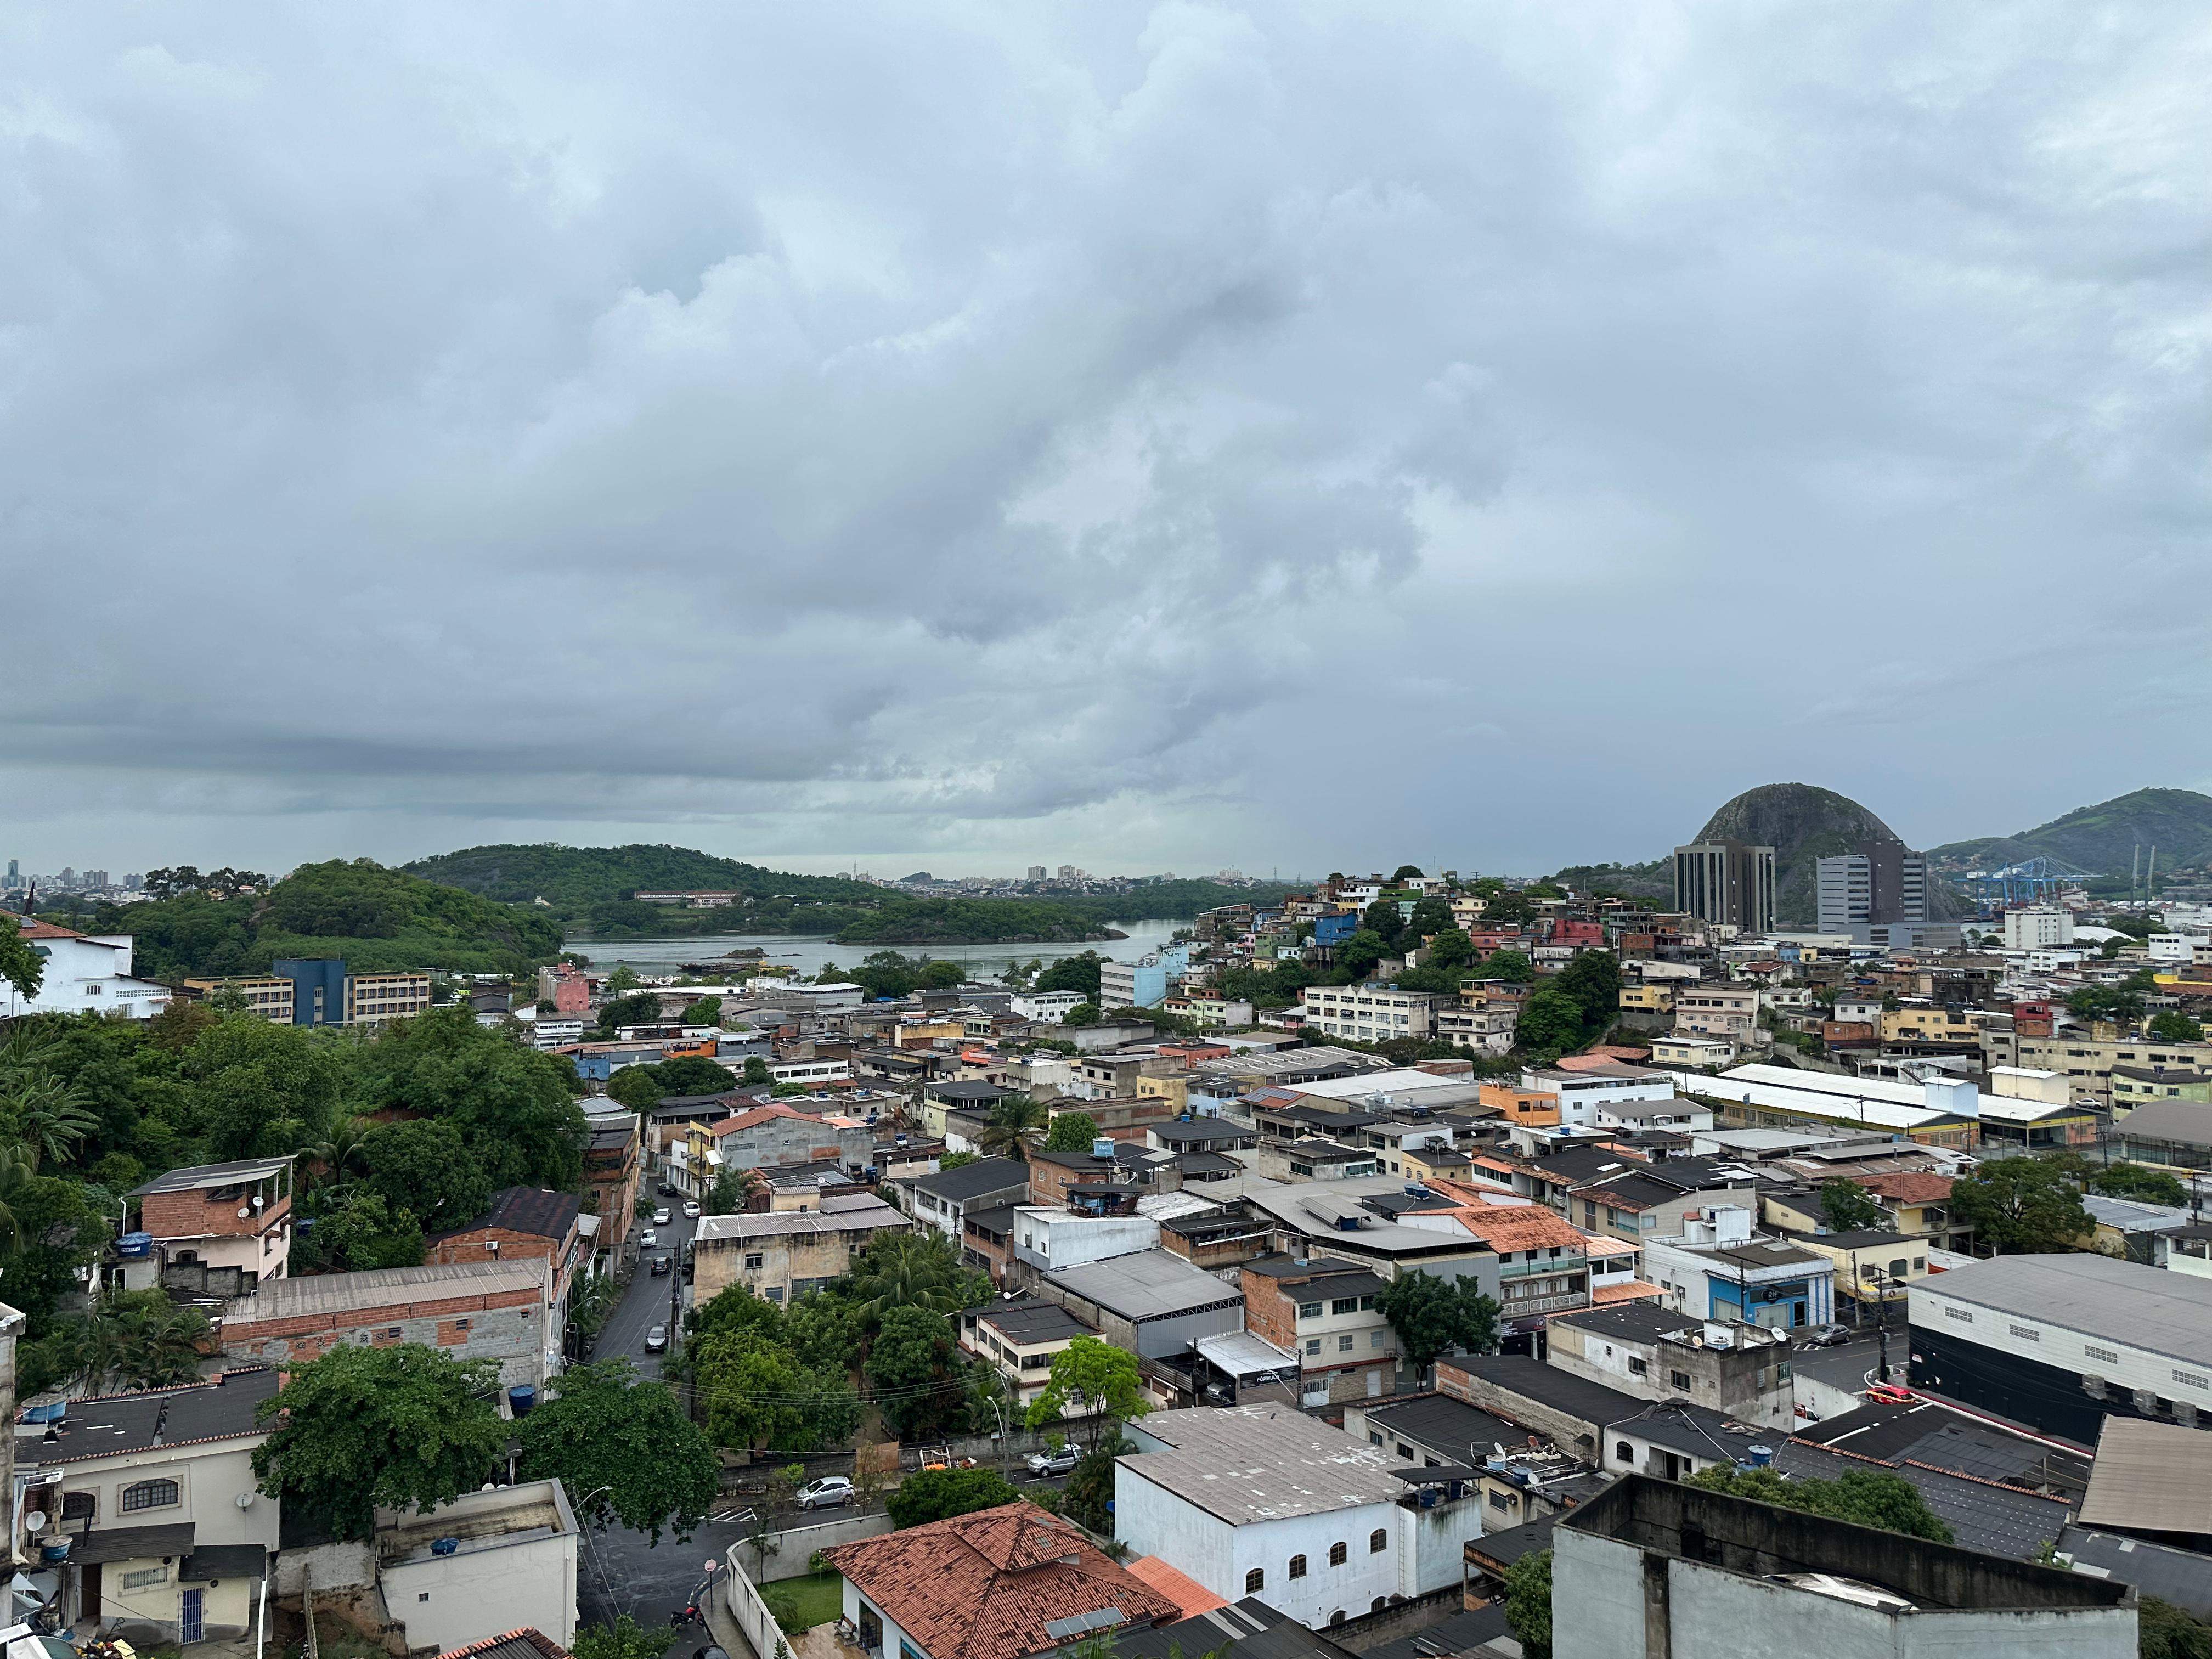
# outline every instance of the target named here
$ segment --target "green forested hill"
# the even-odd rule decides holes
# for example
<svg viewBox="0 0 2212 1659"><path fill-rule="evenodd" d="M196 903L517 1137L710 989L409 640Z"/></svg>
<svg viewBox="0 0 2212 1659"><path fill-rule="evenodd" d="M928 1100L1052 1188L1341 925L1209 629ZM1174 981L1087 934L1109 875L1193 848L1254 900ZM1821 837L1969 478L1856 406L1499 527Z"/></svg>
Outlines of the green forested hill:
<svg viewBox="0 0 2212 1659"><path fill-rule="evenodd" d="M529 903L542 896L560 915L574 915L607 902L624 900L637 890L732 890L759 898L776 897L871 905L882 897L882 889L846 878L799 875L670 845L635 844L606 848L581 848L550 844L481 846L420 860L402 866L410 873L507 902Z"/></svg>
<svg viewBox="0 0 2212 1659"><path fill-rule="evenodd" d="M434 969L469 972L517 971L552 959L560 951L561 925L545 911L497 902L364 860L303 865L260 896L214 900L193 891L167 900L98 908L86 925L90 932L132 933L136 940L134 967L141 975L159 980L261 972L279 957L339 957L356 972Z"/></svg>
<svg viewBox="0 0 2212 1659"><path fill-rule="evenodd" d="M2011 836L1961 841L1929 849L1930 863L1948 872L1996 868L2038 856L2056 858L2090 872L2126 882L2140 848L2145 860L2153 846L2157 847L2160 872L2203 868L2212 863L2212 796L2183 789L2145 788L2099 804L2078 808L2038 827Z"/></svg>

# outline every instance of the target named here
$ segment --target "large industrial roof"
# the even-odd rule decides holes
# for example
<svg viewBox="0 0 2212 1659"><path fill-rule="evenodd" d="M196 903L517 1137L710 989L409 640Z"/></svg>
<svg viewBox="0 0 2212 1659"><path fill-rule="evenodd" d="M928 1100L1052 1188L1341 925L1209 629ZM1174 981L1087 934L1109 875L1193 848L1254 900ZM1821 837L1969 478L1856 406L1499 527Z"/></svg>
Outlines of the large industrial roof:
<svg viewBox="0 0 2212 1659"><path fill-rule="evenodd" d="M1382 1449L1287 1407L1255 1406L1227 1408L1203 1407L1154 1413L1139 1423L1143 1437L1164 1443L1167 1449L1126 1455L1119 1460L1124 1468L1234 1525L1392 1503L1404 1488L1389 1472L1394 1462Z"/></svg>
<svg viewBox="0 0 2212 1659"><path fill-rule="evenodd" d="M1152 1248L1050 1273L1045 1278L1091 1303L1133 1322L1242 1302L1242 1291L1165 1250Z"/></svg>
<svg viewBox="0 0 2212 1659"><path fill-rule="evenodd" d="M2212 1365L2212 1280L2085 1252L2058 1255L2024 1255L1994 1258L1913 1283L1908 1290L1916 1304L1924 1294L2122 1342L2172 1357Z"/></svg>

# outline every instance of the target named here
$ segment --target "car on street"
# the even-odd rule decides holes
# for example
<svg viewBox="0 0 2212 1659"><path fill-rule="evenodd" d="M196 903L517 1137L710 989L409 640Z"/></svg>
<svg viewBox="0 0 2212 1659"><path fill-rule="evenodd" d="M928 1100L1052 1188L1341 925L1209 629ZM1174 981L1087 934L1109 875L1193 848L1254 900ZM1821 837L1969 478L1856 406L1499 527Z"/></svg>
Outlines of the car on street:
<svg viewBox="0 0 2212 1659"><path fill-rule="evenodd" d="M665 1352L668 1343L667 1328L664 1325L655 1324L647 1332L644 1343L645 1349L649 1354Z"/></svg>
<svg viewBox="0 0 2212 1659"><path fill-rule="evenodd" d="M1817 1346L1838 1346L1849 1340L1853 1334L1848 1327L1837 1323L1823 1323L1793 1334L1795 1340L1803 1345Z"/></svg>
<svg viewBox="0 0 2212 1659"><path fill-rule="evenodd" d="M672 1259L665 1255L652 1257L650 1270L651 1276L666 1276L672 1272Z"/></svg>
<svg viewBox="0 0 2212 1659"><path fill-rule="evenodd" d="M1064 1446L1059 1449L1031 1453L1026 1460L1026 1466L1032 1474L1039 1477L1065 1474L1073 1470L1079 1461L1079 1454L1073 1446Z"/></svg>
<svg viewBox="0 0 2212 1659"><path fill-rule="evenodd" d="M659 1243L657 1232L652 1229L647 1229L641 1235L640 1243L642 1249L650 1250L658 1248Z"/></svg>
<svg viewBox="0 0 2212 1659"><path fill-rule="evenodd" d="M653 1217L653 1222L657 1226L671 1224L672 1218L671 1210L664 1205L656 1209Z"/></svg>
<svg viewBox="0 0 2212 1659"><path fill-rule="evenodd" d="M685 1202L683 1207L684 1213L687 1218L699 1218L702 1214L702 1206L696 1200Z"/></svg>
<svg viewBox="0 0 2212 1659"><path fill-rule="evenodd" d="M854 1487L852 1480L841 1476L828 1476L817 1480L800 1488L796 1495L797 1506L802 1510L840 1508L852 1501L854 1496Z"/></svg>

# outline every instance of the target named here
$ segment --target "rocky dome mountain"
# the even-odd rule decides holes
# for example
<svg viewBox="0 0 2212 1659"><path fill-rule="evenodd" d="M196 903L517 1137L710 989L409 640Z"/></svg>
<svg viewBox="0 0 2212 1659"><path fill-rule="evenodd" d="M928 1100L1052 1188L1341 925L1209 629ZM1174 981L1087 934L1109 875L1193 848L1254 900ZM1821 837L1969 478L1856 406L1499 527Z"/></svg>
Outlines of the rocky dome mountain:
<svg viewBox="0 0 2212 1659"><path fill-rule="evenodd" d="M1882 819L1863 805L1832 790L1798 782L1763 785L1742 793L1723 805L1686 844L1731 840L1776 848L1776 921L1783 927L1812 927L1817 920L1817 860L1875 842L1903 841ZM1956 915L1949 893L1931 883L1930 909L1936 920Z"/></svg>

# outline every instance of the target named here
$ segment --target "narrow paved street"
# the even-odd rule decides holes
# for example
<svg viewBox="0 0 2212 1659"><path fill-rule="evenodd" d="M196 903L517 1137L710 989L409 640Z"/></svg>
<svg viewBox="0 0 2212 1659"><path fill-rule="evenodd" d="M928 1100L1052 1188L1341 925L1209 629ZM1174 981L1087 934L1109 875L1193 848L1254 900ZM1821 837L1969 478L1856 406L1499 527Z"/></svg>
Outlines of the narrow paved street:
<svg viewBox="0 0 2212 1659"><path fill-rule="evenodd" d="M579 1570L580 1612L585 1625L608 1623L624 1612L648 1628L669 1629L669 1616L688 1604L708 1570L741 1534L740 1528L709 1522L681 1545L665 1531L657 1547L647 1534L620 1528L585 1533ZM644 1376L659 1376L662 1357L645 1352L646 1336L653 1325L667 1325L672 1335L679 1323L672 1306L672 1287L681 1289L680 1255L696 1224L682 1216L681 1200L655 1196L672 1210L672 1223L657 1228L659 1251L677 1264L666 1277L653 1277L642 1252L637 1273L599 1335L593 1358L629 1358ZM709 1639L698 1626L671 1632L669 1652L690 1655Z"/></svg>

